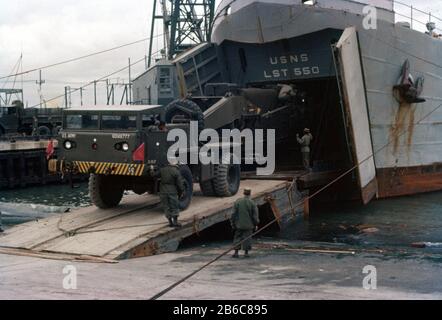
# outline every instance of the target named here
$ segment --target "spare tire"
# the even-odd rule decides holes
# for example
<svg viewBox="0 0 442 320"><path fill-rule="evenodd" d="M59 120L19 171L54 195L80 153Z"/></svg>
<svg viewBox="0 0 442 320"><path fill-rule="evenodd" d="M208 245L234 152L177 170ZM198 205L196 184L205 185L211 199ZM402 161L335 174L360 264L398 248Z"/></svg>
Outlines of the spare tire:
<svg viewBox="0 0 442 320"><path fill-rule="evenodd" d="M190 205L192 201L193 195L193 176L191 171L189 167L185 165L181 165L179 168L182 178L183 176L185 190L184 191L179 200L179 206L181 211L183 211L187 209Z"/></svg>
<svg viewBox="0 0 442 320"><path fill-rule="evenodd" d="M204 115L200 107L194 102L190 100L186 99L182 99L180 100L176 100L170 103L165 109L165 117L166 123L174 123L174 120L179 117L183 117L191 121L197 121L199 130L201 131L205 128L204 121Z"/></svg>
<svg viewBox="0 0 442 320"><path fill-rule="evenodd" d="M46 126L40 126L39 128L38 126L37 132L38 136L50 136L51 134L51 130Z"/></svg>

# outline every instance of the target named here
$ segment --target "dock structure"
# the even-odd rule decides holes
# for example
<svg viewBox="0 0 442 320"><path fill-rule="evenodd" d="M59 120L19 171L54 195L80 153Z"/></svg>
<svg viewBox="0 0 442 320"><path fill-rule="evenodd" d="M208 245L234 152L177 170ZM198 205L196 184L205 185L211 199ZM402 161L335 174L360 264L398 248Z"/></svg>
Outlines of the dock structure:
<svg viewBox="0 0 442 320"><path fill-rule="evenodd" d="M20 137L12 140L4 139L0 141L0 189L9 188L25 187L31 185L43 185L47 183L56 182L61 180L60 176L52 176L48 174L46 155L46 149L50 141L47 139L42 140L29 137L27 138ZM57 147L57 142L54 140L54 146Z"/></svg>
<svg viewBox="0 0 442 320"><path fill-rule="evenodd" d="M181 229L170 228L160 206L158 197L150 195L139 196L133 195L126 196L122 204L117 208L110 210L103 210L93 207L89 207L61 215L17 226L6 231L4 235L0 237L0 253L6 254L36 256L42 258L68 260L79 260L99 262L114 262L120 260L148 256L163 253L176 251L183 239L201 232L217 224L230 219L235 201L242 196L243 188L251 188L253 192L253 198L260 208L261 216L267 210L277 218L280 225L284 224L294 215L302 213L302 195L294 189L290 189L291 183L282 181L244 180L241 185L241 190L236 196L227 198L215 198L203 197L198 190L189 209L181 213L180 220L183 226Z"/></svg>

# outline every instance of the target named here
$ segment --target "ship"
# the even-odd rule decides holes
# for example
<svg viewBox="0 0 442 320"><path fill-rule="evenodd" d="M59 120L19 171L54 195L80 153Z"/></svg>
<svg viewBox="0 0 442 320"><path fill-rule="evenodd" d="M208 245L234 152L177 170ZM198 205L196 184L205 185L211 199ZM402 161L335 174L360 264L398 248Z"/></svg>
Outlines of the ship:
<svg viewBox="0 0 442 320"><path fill-rule="evenodd" d="M297 0L225 0L220 3L215 19L212 36L212 40L222 51L227 62L225 71L232 82L244 86L257 86L269 82L290 84L307 91L313 114L324 112L328 117L324 120L319 117L311 119L307 125L311 126L320 142L313 153L327 152L329 159L346 153L345 148L350 146L354 163L358 166L358 178L364 202L369 202L374 197L383 198L442 190L442 64L442 41L434 31L434 23L427 24L428 32L415 31L409 23L396 20L393 2L388 0L366 1L328 0L305 1ZM340 117L345 127L350 128L342 137L332 125L320 125L320 121L331 122L337 121ZM369 12L375 12L375 23L366 20ZM330 111L323 111L324 104ZM334 56L337 49L339 57Z"/></svg>

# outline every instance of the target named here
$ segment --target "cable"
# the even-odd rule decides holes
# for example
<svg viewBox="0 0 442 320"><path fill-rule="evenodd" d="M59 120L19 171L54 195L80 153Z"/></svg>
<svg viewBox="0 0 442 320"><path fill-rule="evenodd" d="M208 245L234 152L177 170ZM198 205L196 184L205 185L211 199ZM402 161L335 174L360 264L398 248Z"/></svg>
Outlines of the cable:
<svg viewBox="0 0 442 320"><path fill-rule="evenodd" d="M263 231L267 229L282 218L291 212L280 215L282 216L278 219L276 218L254 233L250 236L239 243L232 246L227 250L223 252L219 255L201 267L179 280L157 294L150 298L150 300L157 300L169 292L195 275L214 263L219 260L233 250L238 246L251 239L255 236L259 234ZM329 183L301 201L297 203L294 207L295 208L302 205L306 200L310 200L314 198L321 193L345 177L359 167L364 163L372 158L377 154L382 151L390 145L396 138L389 140L386 144L371 155L366 158L351 168ZM442 102L434 109L427 114L418 121L415 125L421 122L426 119L435 112L442 107ZM288 189L288 193L292 191L295 185L296 181L295 180ZM399 138L409 131L409 126L408 128L398 135ZM291 198L289 195L289 199ZM292 217L289 219L293 219Z"/></svg>
<svg viewBox="0 0 442 320"><path fill-rule="evenodd" d="M150 37L146 38L144 38L133 42L121 45L108 49L89 54L82 56L66 60L48 65L36 68L21 72L5 76L0 77L0 80L9 78L13 76L25 75L26 74L37 71L46 69L65 64L73 62L98 55L116 50L126 47L130 46L150 40ZM161 35L157 35L156 37L163 36Z"/></svg>
<svg viewBox="0 0 442 320"><path fill-rule="evenodd" d="M104 80L112 76L128 69L128 68L138 64L141 62L145 61L145 57L144 57L140 59L123 68L109 74L93 81L91 81L84 85L78 88L76 88L70 91L71 94L79 91L89 86L94 84L96 82ZM54 101L61 98L65 97L65 94L62 94L45 101L46 103ZM36 104L32 106L27 109L31 109L36 108L40 106L40 104ZM154 55L158 53L162 50L158 50L151 55Z"/></svg>
<svg viewBox="0 0 442 320"><path fill-rule="evenodd" d="M20 66L20 62L22 59L21 55L20 57L15 64L12 70L11 69L11 74L14 74L14 72L17 72L19 68ZM2 89L4 89L6 85L6 81L2 87ZM11 76L7 78L8 81L10 77L13 77ZM15 71L16 69L17 71ZM15 83L15 80L14 81Z"/></svg>

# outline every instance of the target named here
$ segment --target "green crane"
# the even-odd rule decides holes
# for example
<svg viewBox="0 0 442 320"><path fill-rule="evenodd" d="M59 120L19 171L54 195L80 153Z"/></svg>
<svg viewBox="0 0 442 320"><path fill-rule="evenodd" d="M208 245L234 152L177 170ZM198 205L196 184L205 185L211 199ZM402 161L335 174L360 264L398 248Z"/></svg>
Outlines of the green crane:
<svg viewBox="0 0 442 320"><path fill-rule="evenodd" d="M151 31L148 58L148 65L150 68L153 57L153 41L155 37L155 32L158 20L162 20L163 28L162 26L164 41L164 54L168 59L172 59L178 54L198 44L205 42L210 42L213 22L215 14L215 4L216 0L154 0L153 5ZM159 15L158 11L162 12Z"/></svg>

